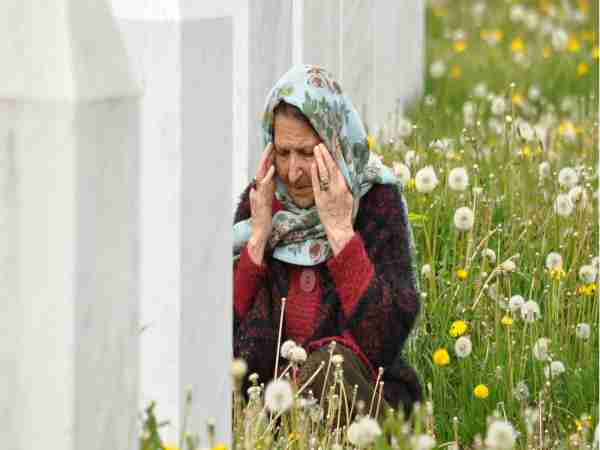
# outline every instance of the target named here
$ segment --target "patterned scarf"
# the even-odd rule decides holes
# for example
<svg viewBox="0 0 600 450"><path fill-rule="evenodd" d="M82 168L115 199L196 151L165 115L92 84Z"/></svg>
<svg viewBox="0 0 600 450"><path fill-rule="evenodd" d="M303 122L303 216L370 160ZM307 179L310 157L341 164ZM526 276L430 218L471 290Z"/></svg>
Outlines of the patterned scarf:
<svg viewBox="0 0 600 450"><path fill-rule="evenodd" d="M360 198L375 184L400 184L393 173L376 155L369 151L367 136L360 118L349 97L345 95L337 81L333 79L329 72L319 67L310 65L299 65L291 68L269 92L262 120L261 137L261 148L265 148L268 143L272 141L274 110L281 101L296 106L308 119L324 143L343 174L353 198L352 222L354 223L358 210ZM267 247L273 250L273 258L289 263L304 266L314 266L326 260L333 254L323 226L320 221L316 205L305 209L296 206L289 195L285 185L279 177L275 176L276 190L275 195L284 207L273 216L273 228ZM250 238L251 228L251 218L234 224L234 257L238 256L241 249Z"/></svg>

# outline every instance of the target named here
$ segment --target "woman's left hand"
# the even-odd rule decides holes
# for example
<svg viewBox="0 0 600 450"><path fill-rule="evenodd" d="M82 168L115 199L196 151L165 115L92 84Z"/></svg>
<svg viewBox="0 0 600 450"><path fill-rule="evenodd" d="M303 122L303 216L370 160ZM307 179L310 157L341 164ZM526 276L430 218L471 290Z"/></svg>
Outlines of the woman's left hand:
<svg viewBox="0 0 600 450"><path fill-rule="evenodd" d="M353 197L347 186L343 175L324 144L321 143L314 148L315 161L311 166L311 176L315 202L321 221L324 227L335 256L341 251L354 234L352 223L352 217ZM321 181L328 185L328 189L322 190Z"/></svg>

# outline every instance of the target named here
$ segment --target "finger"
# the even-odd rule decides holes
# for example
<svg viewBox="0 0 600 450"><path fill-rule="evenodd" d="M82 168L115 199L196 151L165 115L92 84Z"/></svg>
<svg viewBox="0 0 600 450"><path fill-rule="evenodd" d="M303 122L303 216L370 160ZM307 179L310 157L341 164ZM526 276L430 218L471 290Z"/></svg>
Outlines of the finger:
<svg viewBox="0 0 600 450"><path fill-rule="evenodd" d="M315 203L320 197L321 192L320 190L320 186L319 177L317 173L317 165L314 161L311 165L311 175L312 187L315 198Z"/></svg>
<svg viewBox="0 0 600 450"><path fill-rule="evenodd" d="M327 150L321 149L321 143L315 147L314 153L315 155L315 159L317 163L318 171L318 175L319 179L323 180L327 179L330 180L330 176L329 171L326 166L324 161L322 153Z"/></svg>
<svg viewBox="0 0 600 450"><path fill-rule="evenodd" d="M322 158L327 168L329 174L331 178L335 178L336 173L339 171L338 167L331 154L327 149L324 144L320 143Z"/></svg>
<svg viewBox="0 0 600 450"><path fill-rule="evenodd" d="M254 188L251 188L249 195L250 205L251 213L253 216L255 208L254 205Z"/></svg>
<svg viewBox="0 0 600 450"><path fill-rule="evenodd" d="M256 177L257 181L261 181L264 177L268 171L269 161L273 153L272 151L273 147L272 143L270 141L266 147L261 156L258 167Z"/></svg>
<svg viewBox="0 0 600 450"><path fill-rule="evenodd" d="M275 171L275 166L273 165L271 165L267 173L261 182L261 184L266 185L272 181L274 177Z"/></svg>

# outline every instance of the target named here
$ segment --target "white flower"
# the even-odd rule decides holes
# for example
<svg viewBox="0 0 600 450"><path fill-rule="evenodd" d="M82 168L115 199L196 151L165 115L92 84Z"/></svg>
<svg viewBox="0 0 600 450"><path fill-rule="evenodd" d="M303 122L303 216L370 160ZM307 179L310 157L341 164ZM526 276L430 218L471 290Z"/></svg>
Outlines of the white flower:
<svg viewBox="0 0 600 450"><path fill-rule="evenodd" d="M296 346L291 349L289 354L290 358L289 358L291 362L297 363L301 363L305 362L307 358L307 354L305 350L300 346Z"/></svg>
<svg viewBox="0 0 600 450"><path fill-rule="evenodd" d="M495 263L496 259L496 255L494 251L490 248L485 248L481 253L483 257L489 259L490 263L493 264Z"/></svg>
<svg viewBox="0 0 600 450"><path fill-rule="evenodd" d="M550 270L563 268L562 267L563 262L562 257L559 253L555 252L550 252L547 256L545 261L546 267Z"/></svg>
<svg viewBox="0 0 600 450"><path fill-rule="evenodd" d="M425 434L418 434L420 435L415 435L411 437L411 446L413 450L431 450L436 446L436 442L434 438L429 435Z"/></svg>
<svg viewBox="0 0 600 450"><path fill-rule="evenodd" d="M554 205L554 212L560 216L565 217L569 216L573 212L574 206L569 197L568 194L559 194L556 198Z"/></svg>
<svg viewBox="0 0 600 450"><path fill-rule="evenodd" d="M503 97L495 96L492 101L491 106L491 110L494 115L503 115L506 110L506 103Z"/></svg>
<svg viewBox="0 0 600 450"><path fill-rule="evenodd" d="M576 337L583 340L587 340L590 336L591 332L591 328L589 324L585 323L579 323L576 327Z"/></svg>
<svg viewBox="0 0 600 450"><path fill-rule="evenodd" d="M456 340L455 345L455 352L458 358L464 358L470 355L472 351L472 343L469 337L465 336L461 336Z"/></svg>
<svg viewBox="0 0 600 450"><path fill-rule="evenodd" d="M495 420L488 428L485 443L489 450L509 450L513 449L516 442L515 430L509 422L501 420Z"/></svg>
<svg viewBox="0 0 600 450"><path fill-rule="evenodd" d="M281 346L280 352L281 356L285 359L290 359L290 353L293 348L297 346L297 344L292 340L286 340Z"/></svg>
<svg viewBox="0 0 600 450"><path fill-rule="evenodd" d="M434 62L433 62L430 67L430 73L431 77L436 79L441 77L445 74L446 70L446 65L442 60L438 60Z"/></svg>
<svg viewBox="0 0 600 450"><path fill-rule="evenodd" d="M558 175L558 181L560 185L564 187L571 188L575 186L578 182L579 177L577 173L574 168L568 167L564 167L566 168L561 169Z"/></svg>
<svg viewBox="0 0 600 450"><path fill-rule="evenodd" d="M247 368L248 370L247 364L244 359L238 358L237 358L232 361L230 372L233 378L238 379L242 379L245 375L247 372Z"/></svg>
<svg viewBox="0 0 600 450"><path fill-rule="evenodd" d="M487 93L487 87L485 83L484 82L480 82L473 88L473 93L475 97L482 98L486 97Z"/></svg>
<svg viewBox="0 0 600 450"><path fill-rule="evenodd" d="M514 22L518 22L523 20L525 16L525 10L522 4L516 4L511 7L510 12L510 20Z"/></svg>
<svg viewBox="0 0 600 450"><path fill-rule="evenodd" d="M532 127L527 121L521 120L518 124L518 129L519 133L524 140L529 142L533 140L534 138L534 131Z"/></svg>
<svg viewBox="0 0 600 450"><path fill-rule="evenodd" d="M565 368L564 364L560 361L552 361L548 367L547 365L544 369L544 373L546 378L554 378L561 375L561 374L565 372Z"/></svg>
<svg viewBox="0 0 600 450"><path fill-rule="evenodd" d="M529 99L533 101L537 101L540 97L541 93L539 86L535 85L531 85L529 89L528 90L528 95Z"/></svg>
<svg viewBox="0 0 600 450"><path fill-rule="evenodd" d="M565 51L568 41L568 34L563 28L558 28L553 31L551 41L552 41L552 45L556 51Z"/></svg>
<svg viewBox="0 0 600 450"><path fill-rule="evenodd" d="M582 265L579 271L579 276L580 278L583 282L588 284L594 282L597 276L597 269L593 266L595 265L590 264L590 265Z"/></svg>
<svg viewBox="0 0 600 450"><path fill-rule="evenodd" d="M524 298L520 295L514 295L510 298L509 303L509 309L513 312L520 310L524 303Z"/></svg>
<svg viewBox="0 0 600 450"><path fill-rule="evenodd" d="M530 393L529 389L527 385L524 381L521 381L516 384L514 389L513 390L513 394L517 400L524 401L522 400L527 400L530 394Z"/></svg>
<svg viewBox="0 0 600 450"><path fill-rule="evenodd" d="M281 379L277 379L270 382L267 386L265 393L265 404L268 409L273 412L284 412L292 406L293 402L293 393L292 388L289 382Z"/></svg>
<svg viewBox="0 0 600 450"><path fill-rule="evenodd" d="M474 216L473 212L470 208L466 207L462 207L457 209L454 215L454 223L457 229L464 231L468 231L473 227L474 223Z"/></svg>
<svg viewBox="0 0 600 450"><path fill-rule="evenodd" d="M500 265L501 270L505 271L506 272L512 272L516 270L516 265L512 259L509 259L505 261Z"/></svg>
<svg viewBox="0 0 600 450"><path fill-rule="evenodd" d="M421 275L424 277L428 277L431 274L432 270L430 265L428 264L424 264L422 267L421 271Z"/></svg>
<svg viewBox="0 0 600 450"><path fill-rule="evenodd" d="M412 133L413 130L411 122L404 118L401 118L398 125L398 135L403 138L409 137Z"/></svg>
<svg viewBox="0 0 600 450"><path fill-rule="evenodd" d="M369 417L363 417L357 422L352 423L348 429L348 439L350 443L359 447L364 447L372 444L377 437L381 434L381 430L376 420Z"/></svg>
<svg viewBox="0 0 600 450"><path fill-rule="evenodd" d="M411 176L410 170L408 166L400 162L394 161L392 165L393 165L393 171L395 175L402 184L404 187L409 183Z"/></svg>
<svg viewBox="0 0 600 450"><path fill-rule="evenodd" d="M539 164L538 170L539 176L542 179L547 178L550 174L550 164L548 161L544 161Z"/></svg>
<svg viewBox="0 0 600 450"><path fill-rule="evenodd" d="M533 300L529 300L522 305L521 310L521 315L524 320L528 322L532 322L536 320L540 317L540 308L537 302Z"/></svg>
<svg viewBox="0 0 600 450"><path fill-rule="evenodd" d="M532 349L533 354L535 358L539 361L545 361L549 360L549 349L550 339L542 337L537 340L534 345Z"/></svg>
<svg viewBox="0 0 600 450"><path fill-rule="evenodd" d="M466 169L462 167L458 167L451 170L448 176L448 185L452 190L459 191L464 191L468 186L469 181L468 176Z"/></svg>
<svg viewBox="0 0 600 450"><path fill-rule="evenodd" d="M417 171L415 178L415 186L418 192L423 193L428 193L433 191L438 184L438 180L434 170L432 166L427 166Z"/></svg>

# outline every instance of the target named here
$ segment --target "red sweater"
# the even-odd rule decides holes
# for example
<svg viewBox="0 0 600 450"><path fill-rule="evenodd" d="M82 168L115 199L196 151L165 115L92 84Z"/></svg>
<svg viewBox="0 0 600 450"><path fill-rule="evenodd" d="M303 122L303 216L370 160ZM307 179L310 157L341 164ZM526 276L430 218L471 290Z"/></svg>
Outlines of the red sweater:
<svg viewBox="0 0 600 450"><path fill-rule="evenodd" d="M285 335L310 351L327 344L333 340L342 343L354 351L370 371L374 380L377 374L351 334L347 330L340 336L332 336L310 342L306 340L311 336L321 298L321 283L318 271L310 267L288 264L289 285L284 318ZM367 254L363 242L358 233L356 233L337 256L330 258L326 263L333 279L346 317L349 317L374 274L374 267ZM261 266L256 265L250 257L246 245L241 252L235 274L234 297L234 307L239 317L244 317L252 305L251 303L257 291L260 280L266 275L267 267L264 262ZM281 204L275 200L273 214L281 208Z"/></svg>

